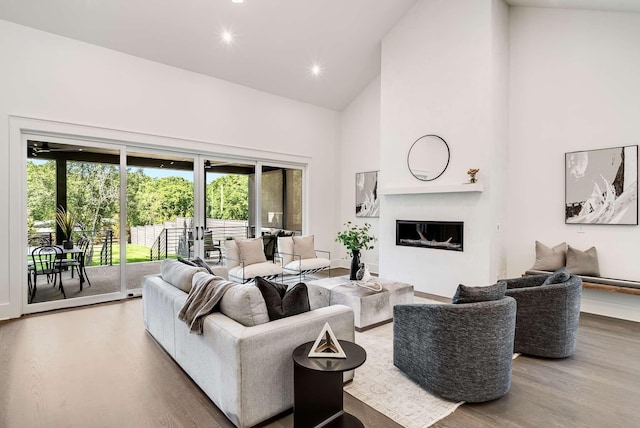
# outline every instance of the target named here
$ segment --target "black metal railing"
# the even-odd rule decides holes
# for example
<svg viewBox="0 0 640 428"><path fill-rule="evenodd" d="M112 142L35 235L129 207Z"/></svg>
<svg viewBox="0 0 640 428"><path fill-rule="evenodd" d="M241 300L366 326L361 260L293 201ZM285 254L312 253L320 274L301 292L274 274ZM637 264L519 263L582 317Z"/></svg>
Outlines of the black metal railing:
<svg viewBox="0 0 640 428"><path fill-rule="evenodd" d="M109 265L109 266L113 265L113 230L106 230L103 242L100 253L100 265Z"/></svg>
<svg viewBox="0 0 640 428"><path fill-rule="evenodd" d="M186 258L192 257L194 253L194 228L165 228L159 233L150 249L150 260L161 260L173 256L178 256ZM246 238L248 233L248 226L244 225L232 225L234 226L213 227L203 230L203 228L197 228L197 238L204 240L206 254L214 251L218 251L224 245L223 242L228 239L241 238Z"/></svg>
<svg viewBox="0 0 640 428"><path fill-rule="evenodd" d="M182 227L184 228L165 228L159 233L150 249L150 260L161 260L175 255L188 258L190 255L193 243L192 236L192 229Z"/></svg>

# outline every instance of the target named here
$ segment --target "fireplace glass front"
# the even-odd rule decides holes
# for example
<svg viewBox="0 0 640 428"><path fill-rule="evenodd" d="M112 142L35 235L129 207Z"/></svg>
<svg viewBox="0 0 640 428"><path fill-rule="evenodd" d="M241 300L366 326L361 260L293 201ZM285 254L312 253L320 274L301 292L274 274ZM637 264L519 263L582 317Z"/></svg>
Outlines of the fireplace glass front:
<svg viewBox="0 0 640 428"><path fill-rule="evenodd" d="M428 248L457 251L463 251L463 222L448 222L426 221L396 220L396 245Z"/></svg>

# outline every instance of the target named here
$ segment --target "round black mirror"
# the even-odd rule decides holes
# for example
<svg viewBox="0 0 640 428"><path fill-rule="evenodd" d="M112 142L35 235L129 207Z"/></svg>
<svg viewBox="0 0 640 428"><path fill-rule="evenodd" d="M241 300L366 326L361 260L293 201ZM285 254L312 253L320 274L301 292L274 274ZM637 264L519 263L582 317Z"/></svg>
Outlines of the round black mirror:
<svg viewBox="0 0 640 428"><path fill-rule="evenodd" d="M436 179L442 175L448 166L450 158L450 153L448 145L445 140L436 135L426 135L417 139L410 148L407 160L408 168L413 176L422 181L431 181Z"/></svg>

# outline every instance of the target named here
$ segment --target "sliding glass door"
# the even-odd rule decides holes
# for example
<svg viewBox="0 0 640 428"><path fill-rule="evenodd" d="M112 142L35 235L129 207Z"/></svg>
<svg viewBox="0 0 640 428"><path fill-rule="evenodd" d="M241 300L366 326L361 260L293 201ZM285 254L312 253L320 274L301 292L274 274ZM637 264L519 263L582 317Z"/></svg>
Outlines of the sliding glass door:
<svg viewBox="0 0 640 428"><path fill-rule="evenodd" d="M198 254L211 265L221 264L224 250L224 241L228 239L254 237L256 228L255 185L255 162L218 159L208 156L201 156L199 164L202 169L201 193L202 209L196 211L202 215L198 217L199 235Z"/></svg>
<svg viewBox="0 0 640 428"><path fill-rule="evenodd" d="M44 310L73 305L64 303L74 299L82 299L84 304L98 302L121 296L121 271L118 266L121 231L119 222L121 211L120 194L121 146L105 146L52 139L47 141L27 140L27 166L26 170L27 212L26 225L27 233L26 254L27 276L27 305Z"/></svg>
<svg viewBox="0 0 640 428"><path fill-rule="evenodd" d="M159 273L162 259L201 257L213 266L222 263L224 240L263 236L266 252L270 257L275 249L275 238L280 231L301 234L303 227L303 169L248 160L228 159L202 154L191 154L48 137L44 139L26 139L26 190L27 196L25 284L26 313L100 302L139 295L144 275ZM62 253L54 255L50 264L35 260L31 253L38 247L50 247ZM62 216L72 218L70 231L55 219Z"/></svg>
<svg viewBox="0 0 640 428"><path fill-rule="evenodd" d="M157 151L144 151L132 149L127 152L126 195L126 247L125 251L126 269L126 287L129 293L136 293L140 291L142 279L145 275L159 273L161 260L168 258L190 257L194 254L196 238L194 216L195 197L194 188L194 156Z"/></svg>

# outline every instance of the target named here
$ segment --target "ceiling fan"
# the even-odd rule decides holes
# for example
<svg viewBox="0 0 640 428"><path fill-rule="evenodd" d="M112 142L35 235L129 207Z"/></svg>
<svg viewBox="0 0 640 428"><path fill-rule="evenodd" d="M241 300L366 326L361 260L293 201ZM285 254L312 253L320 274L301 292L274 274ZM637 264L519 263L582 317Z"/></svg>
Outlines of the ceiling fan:
<svg viewBox="0 0 640 428"><path fill-rule="evenodd" d="M36 157L40 154L44 154L54 152L63 152L78 151L82 151L82 149L74 149L67 146L57 146L51 147L48 142L33 141L29 141L29 145L28 147L30 151L31 156Z"/></svg>

